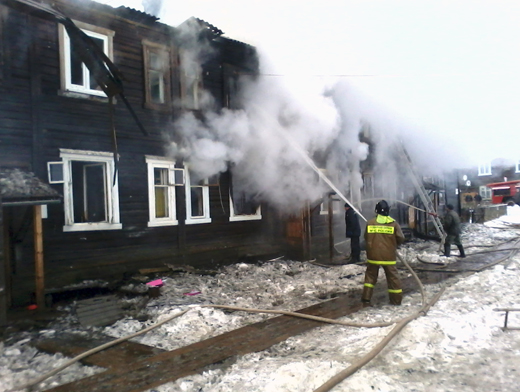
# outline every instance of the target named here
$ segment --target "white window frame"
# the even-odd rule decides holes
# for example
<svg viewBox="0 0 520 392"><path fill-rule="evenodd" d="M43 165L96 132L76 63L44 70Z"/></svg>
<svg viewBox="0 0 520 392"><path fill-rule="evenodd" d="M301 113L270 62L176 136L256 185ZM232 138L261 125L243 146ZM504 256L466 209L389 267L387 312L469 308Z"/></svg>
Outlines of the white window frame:
<svg viewBox="0 0 520 392"><path fill-rule="evenodd" d="M255 213L246 215L247 214L235 214L232 196L232 192L230 188L229 204L230 206L230 214L229 221L231 222L242 221L246 221L261 220L262 216L261 205L258 206Z"/></svg>
<svg viewBox="0 0 520 392"><path fill-rule="evenodd" d="M191 182L189 170L189 166L185 163L185 188L186 210L186 218L185 222L187 225L192 224L196 224L211 223L212 220L210 216L210 207L209 192L208 179L203 180L204 185L191 185ZM202 188L203 210L203 215L199 216L191 216L192 207L191 190L192 187L198 187Z"/></svg>
<svg viewBox="0 0 520 392"><path fill-rule="evenodd" d="M492 173L491 162L485 162L478 165L478 176L481 176L492 175Z"/></svg>
<svg viewBox="0 0 520 392"><path fill-rule="evenodd" d="M83 72L83 85L72 84L71 79L71 71L70 56L71 52L70 39L64 26L59 24L60 51L61 61L61 82L63 91L106 97L105 91L100 90L90 89L90 72L84 63L82 64ZM75 21L73 22L86 34L91 37L103 40L103 50L109 59L113 59L113 40L114 32L110 30Z"/></svg>
<svg viewBox="0 0 520 392"><path fill-rule="evenodd" d="M109 152L87 151L82 150L60 149L60 156L63 162L64 194L64 201L65 223L63 227L64 232L86 231L109 230L119 230L123 228L120 220L118 180L118 176L114 179L115 166L113 153ZM104 177L106 193L106 212L107 220L102 222L84 222L78 223L74 222L74 198L72 184L72 161L81 161L86 162L101 163L105 165Z"/></svg>
<svg viewBox="0 0 520 392"><path fill-rule="evenodd" d="M486 186L480 186L479 189L479 193L482 198L482 199L489 200L492 198L492 189Z"/></svg>
<svg viewBox="0 0 520 392"><path fill-rule="evenodd" d="M175 161L165 158L149 156L144 156L147 164L148 182L149 217L148 227L171 226L178 225L176 204L175 191L175 173L178 171L182 171L184 184L184 170L175 168ZM157 218L156 216L155 194L154 171L155 168L168 169L168 182L167 191L168 209L169 215L166 217Z"/></svg>
<svg viewBox="0 0 520 392"><path fill-rule="evenodd" d="M47 162L48 176L48 180L49 184L61 184L64 182L63 175L63 162L61 161L58 161L54 162ZM53 167L57 167L58 168L58 172L61 173L61 178L55 179L57 178L53 175L54 173Z"/></svg>

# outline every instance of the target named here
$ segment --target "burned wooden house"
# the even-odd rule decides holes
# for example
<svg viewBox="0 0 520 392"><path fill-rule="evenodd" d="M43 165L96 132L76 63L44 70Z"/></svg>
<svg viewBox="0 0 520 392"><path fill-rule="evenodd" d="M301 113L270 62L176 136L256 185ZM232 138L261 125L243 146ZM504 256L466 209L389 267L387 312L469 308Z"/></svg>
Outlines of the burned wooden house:
<svg viewBox="0 0 520 392"><path fill-rule="evenodd" d="M165 131L175 118L188 111L199 117L201 90L209 92L217 109L235 106L238 74L257 72L258 60L254 47L225 37L222 31L206 22L193 18L187 22L198 26L197 39L210 46L213 53L198 64L190 63L189 56L183 56L183 42L179 29L161 23L153 16L125 7L114 8L87 0L1 0L0 5L0 165L2 172L33 178L45 192L41 195L28 191L10 199L12 192L3 191L0 266L2 303L15 306L30 303L35 291L35 254L42 256L44 273L36 291L37 301L43 306L42 292L88 279L109 280L140 269L163 266L165 262L207 267L221 263L236 262L240 257L273 254L281 249L284 232L266 205L254 204L230 192L233 180L229 172L221 173L217 178L192 180L188 167L165 154Z"/></svg>
<svg viewBox="0 0 520 392"><path fill-rule="evenodd" d="M239 109L240 74L256 75L260 64L255 49L249 45L224 37L222 30L193 17L177 28L161 23L156 17L125 7L114 8L88 0L0 0L0 185L2 201L0 212L0 309L35 302L43 308L46 294L86 280L110 281L146 268L162 267L165 263L207 268L238 261L283 255L294 260L331 259L336 255L336 243L344 240L343 202L330 191L323 200L310 201L300 214L284 216L263 200L250 200L236 185L231 170L224 170L214 177L194 178L188 163L171 156L166 147L176 130L170 125L187 113L204 122L203 101L209 93L214 111ZM359 200L377 196L368 166ZM193 45L211 49L203 56L193 55ZM369 212L375 202L368 200Z"/></svg>

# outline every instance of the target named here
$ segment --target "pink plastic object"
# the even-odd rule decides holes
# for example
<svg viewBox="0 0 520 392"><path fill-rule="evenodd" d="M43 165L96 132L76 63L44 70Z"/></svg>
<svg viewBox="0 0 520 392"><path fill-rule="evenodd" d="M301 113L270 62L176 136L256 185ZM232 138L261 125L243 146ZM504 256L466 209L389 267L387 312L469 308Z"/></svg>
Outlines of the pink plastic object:
<svg viewBox="0 0 520 392"><path fill-rule="evenodd" d="M164 281L163 283L162 279L159 279L146 283L147 286L152 287L162 287L164 285Z"/></svg>
<svg viewBox="0 0 520 392"><path fill-rule="evenodd" d="M191 291L183 294L189 296L193 296L201 294L201 292L199 291L193 290Z"/></svg>

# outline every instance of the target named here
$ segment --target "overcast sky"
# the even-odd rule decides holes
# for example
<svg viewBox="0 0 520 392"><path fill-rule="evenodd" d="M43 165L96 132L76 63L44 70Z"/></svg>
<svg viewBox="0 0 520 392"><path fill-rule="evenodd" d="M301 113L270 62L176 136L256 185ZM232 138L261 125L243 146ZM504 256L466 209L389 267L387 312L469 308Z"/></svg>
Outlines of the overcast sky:
<svg viewBox="0 0 520 392"><path fill-rule="evenodd" d="M264 0L260 1L238 0L205 0L173 1L165 1L159 15L162 22L175 26L192 16L205 20L224 31L225 36L251 44L258 48L267 66L264 71L281 80L296 91L312 88L316 92L316 85L338 78L349 82L382 107L397 121L423 135L426 144L435 139L457 146L462 154L473 161L500 157L520 160L520 1L497 1L356 0ZM112 6L124 5L143 10L142 2L151 0L104 0Z"/></svg>

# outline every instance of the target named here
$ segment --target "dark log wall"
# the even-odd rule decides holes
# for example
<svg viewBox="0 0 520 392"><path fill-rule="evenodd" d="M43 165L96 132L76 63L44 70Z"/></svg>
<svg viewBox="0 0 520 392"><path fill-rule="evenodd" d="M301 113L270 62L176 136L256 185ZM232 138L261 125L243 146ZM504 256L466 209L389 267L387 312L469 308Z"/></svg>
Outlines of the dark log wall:
<svg viewBox="0 0 520 392"><path fill-rule="evenodd" d="M0 6L2 17L0 21L2 25L2 46L3 56L0 89L0 162L3 166L16 165L27 167L31 159L32 150L31 146L32 142L29 71L28 54L30 40L27 16L14 13L8 7ZM12 37L8 32L17 32ZM10 48L20 48L15 51Z"/></svg>
<svg viewBox="0 0 520 392"><path fill-rule="evenodd" d="M259 221L229 222L229 173L222 174L220 186L210 187L210 206L212 223L148 228L148 200L146 155L164 156L163 134L177 114L173 109L167 112L144 108L143 39L155 42L171 42L171 29L158 23L132 22L117 16L112 8L91 3L59 0L59 9L71 19L114 30L114 61L125 77L125 93L150 136L144 136L120 100L116 103L115 114L120 159L119 166L119 195L122 230L71 232L63 232L64 218L64 204L48 205L48 218L44 220L44 253L47 288L60 287L86 279L112 279L142 268L161 266L165 262L207 267L234 262L244 256L276 253L282 249L284 233L276 222L277 214L263 205L263 219ZM33 171L43 180L47 180L46 162L60 161L59 148L99 151L111 151L109 110L106 100L74 98L63 95L60 89L60 67L58 26L56 22L10 9L3 27L3 53L11 53L9 64L3 63L0 84L0 166L24 166ZM219 54L204 64L204 85L213 95L219 107L223 104L222 62L244 67L246 72L254 71L258 61L252 47L222 38L214 42ZM32 249L31 236L25 236L22 241L23 249L15 261L18 265L13 281L15 303L27 302L33 287ZM184 189L177 188L178 218L184 217ZM173 73L171 93L178 94L178 80ZM63 185L51 185L63 195Z"/></svg>

